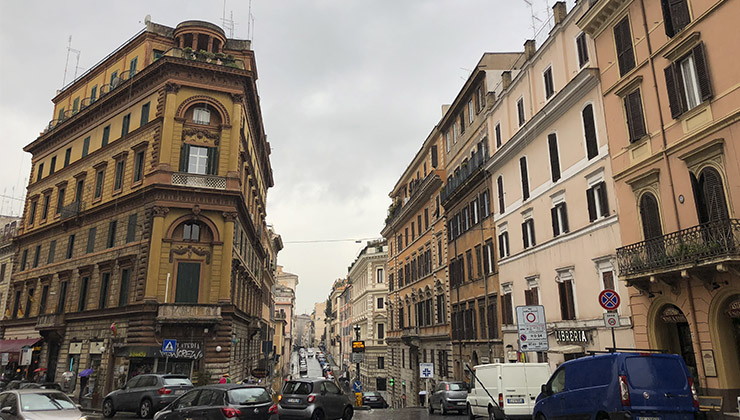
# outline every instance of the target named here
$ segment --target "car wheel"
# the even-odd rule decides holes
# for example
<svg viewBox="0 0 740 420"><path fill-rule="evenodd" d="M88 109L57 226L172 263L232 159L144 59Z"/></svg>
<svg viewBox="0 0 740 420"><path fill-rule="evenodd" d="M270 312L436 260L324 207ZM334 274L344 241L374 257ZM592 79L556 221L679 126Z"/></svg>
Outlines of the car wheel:
<svg viewBox="0 0 740 420"><path fill-rule="evenodd" d="M430 415L434 413L434 411L431 401L429 401L428 407L428 411Z"/></svg>
<svg viewBox="0 0 740 420"><path fill-rule="evenodd" d="M103 403L102 410L103 415L107 418L110 418L114 416L116 412L111 399L105 399Z"/></svg>
<svg viewBox="0 0 740 420"><path fill-rule="evenodd" d="M153 415L153 408L151 400L147 399L145 399L141 401L139 409L139 417L146 419L151 418Z"/></svg>
<svg viewBox="0 0 740 420"><path fill-rule="evenodd" d="M319 409L317 409L312 413L311 420L324 420L324 416L323 412Z"/></svg>
<svg viewBox="0 0 740 420"><path fill-rule="evenodd" d="M351 420L353 416L353 411L352 407L348 406L347 406L344 411L342 416L342 420Z"/></svg>
<svg viewBox="0 0 740 420"><path fill-rule="evenodd" d="M469 404L467 404L467 411L468 419L471 420L475 420L476 418L477 417L473 414L471 405Z"/></svg>
<svg viewBox="0 0 740 420"><path fill-rule="evenodd" d="M536 417L536 420L546 420L545 416L543 414L539 413Z"/></svg>
<svg viewBox="0 0 740 420"><path fill-rule="evenodd" d="M445 416L449 413L448 412L445 406L444 401L440 401L440 411L443 416Z"/></svg>

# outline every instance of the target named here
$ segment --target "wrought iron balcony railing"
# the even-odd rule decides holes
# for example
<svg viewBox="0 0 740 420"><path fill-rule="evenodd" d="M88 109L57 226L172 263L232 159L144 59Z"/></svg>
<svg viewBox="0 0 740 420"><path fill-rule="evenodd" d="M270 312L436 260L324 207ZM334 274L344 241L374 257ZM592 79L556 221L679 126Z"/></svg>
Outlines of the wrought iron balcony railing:
<svg viewBox="0 0 740 420"><path fill-rule="evenodd" d="M213 189L226 189L226 178L221 176L205 175L193 174L180 172L172 173L172 184L175 185Z"/></svg>
<svg viewBox="0 0 740 420"><path fill-rule="evenodd" d="M460 188L465 185L466 181L478 172L478 171L489 158L488 151L486 148L481 148L473 154L470 160L465 165L461 166L460 171L455 176L451 177L441 191L440 198L441 202L444 203Z"/></svg>
<svg viewBox="0 0 740 420"><path fill-rule="evenodd" d="M63 220L70 218L75 217L85 210L85 206L83 202L75 201L67 205L63 206L60 212L60 219Z"/></svg>
<svg viewBox="0 0 740 420"><path fill-rule="evenodd" d="M634 277L654 272L667 271L690 265L700 265L713 262L724 257L740 257L740 219L725 219L706 223L626 246L617 249L618 264L621 275L629 277Z"/></svg>

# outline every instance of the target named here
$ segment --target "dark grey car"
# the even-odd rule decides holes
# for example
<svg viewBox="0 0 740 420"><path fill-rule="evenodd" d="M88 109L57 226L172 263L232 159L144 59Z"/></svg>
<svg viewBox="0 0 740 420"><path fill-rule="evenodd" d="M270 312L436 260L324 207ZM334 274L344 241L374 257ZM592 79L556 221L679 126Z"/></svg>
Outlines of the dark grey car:
<svg viewBox="0 0 740 420"><path fill-rule="evenodd" d="M431 414L435 409L440 411L443 415L450 411L456 411L463 413L467 410L466 401L468 392L465 382L440 382L434 389L429 399L428 409Z"/></svg>
<svg viewBox="0 0 740 420"><path fill-rule="evenodd" d="M163 408L187 391L194 388L188 376L167 374L143 374L130 379L123 387L108 394L104 399L102 410L104 416L110 418L117 412L135 412L142 418L151 418L155 413Z"/></svg>
<svg viewBox="0 0 740 420"><path fill-rule="evenodd" d="M332 381L321 378L302 378L286 382L279 397L278 414L280 420L302 419L321 420L332 420L336 419L349 420L353 417L352 400Z"/></svg>

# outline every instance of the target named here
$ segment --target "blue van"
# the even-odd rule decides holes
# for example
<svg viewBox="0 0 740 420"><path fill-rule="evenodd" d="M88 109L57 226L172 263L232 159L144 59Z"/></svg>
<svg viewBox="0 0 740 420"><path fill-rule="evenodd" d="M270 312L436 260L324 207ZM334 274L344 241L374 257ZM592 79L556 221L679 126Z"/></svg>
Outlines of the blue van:
<svg viewBox="0 0 740 420"><path fill-rule="evenodd" d="M694 420L697 416L699 404L691 376L682 358L677 355L646 353L628 353L614 352L583 357L563 363L552 375L537 398L533 414L535 420L585 419L596 420Z"/></svg>

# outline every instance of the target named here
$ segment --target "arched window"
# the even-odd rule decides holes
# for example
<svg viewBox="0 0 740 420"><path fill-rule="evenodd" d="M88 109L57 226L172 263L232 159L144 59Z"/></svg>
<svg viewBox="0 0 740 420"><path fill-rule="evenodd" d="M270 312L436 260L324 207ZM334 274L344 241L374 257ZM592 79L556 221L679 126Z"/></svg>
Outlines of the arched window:
<svg viewBox="0 0 740 420"><path fill-rule="evenodd" d="M657 200L653 194L648 192L642 195L639 204L643 230L645 240L655 238L663 235L658 204Z"/></svg>
<svg viewBox="0 0 740 420"><path fill-rule="evenodd" d="M197 107L193 111L193 122L197 124L209 125L210 121L211 111L206 108Z"/></svg>
<svg viewBox="0 0 740 420"><path fill-rule="evenodd" d="M589 160L598 155L598 145L596 136L595 125L593 110L593 106L590 104L582 109L582 115L587 154Z"/></svg>
<svg viewBox="0 0 740 420"><path fill-rule="evenodd" d="M200 241L200 234L201 228L199 223L195 222L188 222L183 224L183 234L182 239L185 241L193 241L197 242Z"/></svg>
<svg viewBox="0 0 740 420"><path fill-rule="evenodd" d="M710 166L701 170L698 177L692 173L691 178L698 218L700 223L704 223L721 220L725 220L729 218L729 214L724 191L722 179L718 171Z"/></svg>

